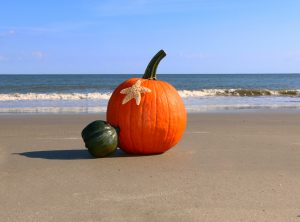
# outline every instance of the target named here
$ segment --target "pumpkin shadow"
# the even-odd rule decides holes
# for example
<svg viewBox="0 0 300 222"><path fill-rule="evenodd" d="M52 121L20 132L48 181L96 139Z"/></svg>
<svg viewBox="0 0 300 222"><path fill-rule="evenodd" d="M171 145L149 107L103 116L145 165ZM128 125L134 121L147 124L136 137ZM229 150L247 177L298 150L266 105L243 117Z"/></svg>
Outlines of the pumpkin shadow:
<svg viewBox="0 0 300 222"><path fill-rule="evenodd" d="M138 157L143 155L130 154L125 152L119 148L118 148L114 151L116 152L114 152L108 156L104 157L106 158L110 158L125 157Z"/></svg>
<svg viewBox="0 0 300 222"><path fill-rule="evenodd" d="M30 158L36 158L52 160L67 160L86 159L90 159L92 158L88 151L89 150L79 149L75 149L71 150L44 150L32 151L20 153L13 153L16 154Z"/></svg>
<svg viewBox="0 0 300 222"><path fill-rule="evenodd" d="M36 158L52 160L68 160L89 159L96 159L92 156L91 156L87 149L71 149L66 150L44 150L34 151L19 153L12 153L30 158ZM124 152L120 149L117 149L115 152L108 156L102 158L109 158L128 157L137 157L137 155L132 155Z"/></svg>

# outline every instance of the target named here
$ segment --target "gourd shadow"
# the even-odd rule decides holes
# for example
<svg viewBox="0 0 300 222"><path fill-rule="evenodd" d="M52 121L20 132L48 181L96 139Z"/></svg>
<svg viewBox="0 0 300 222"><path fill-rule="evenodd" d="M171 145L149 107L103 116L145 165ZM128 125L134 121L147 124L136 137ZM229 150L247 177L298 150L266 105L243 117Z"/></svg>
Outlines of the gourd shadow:
<svg viewBox="0 0 300 222"><path fill-rule="evenodd" d="M52 160L68 160L89 159L95 159L95 157L91 156L87 149L70 149L66 150L44 150L32 151L20 153L14 153L12 154L16 154L30 158L36 158ZM133 155L126 153L120 149L117 149L115 152L108 156L102 158L109 158L128 157L137 157L137 155Z"/></svg>
<svg viewBox="0 0 300 222"><path fill-rule="evenodd" d="M13 153L16 154L30 158L36 158L54 160L67 160L86 159L90 159L92 158L88 151L83 149L75 149L71 150L44 150L32 151L20 153Z"/></svg>

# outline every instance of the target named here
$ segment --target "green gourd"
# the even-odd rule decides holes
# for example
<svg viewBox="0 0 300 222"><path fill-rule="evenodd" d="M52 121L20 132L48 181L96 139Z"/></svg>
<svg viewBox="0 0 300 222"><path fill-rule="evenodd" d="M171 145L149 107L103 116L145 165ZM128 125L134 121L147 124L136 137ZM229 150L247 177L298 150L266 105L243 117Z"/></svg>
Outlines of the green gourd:
<svg viewBox="0 0 300 222"><path fill-rule="evenodd" d="M97 158L106 156L114 152L116 149L118 145L118 129L115 128L106 122L101 120L95 120L97 121L92 122L85 127L82 131L81 135L85 144L86 148L88 148L89 151L91 155Z"/></svg>

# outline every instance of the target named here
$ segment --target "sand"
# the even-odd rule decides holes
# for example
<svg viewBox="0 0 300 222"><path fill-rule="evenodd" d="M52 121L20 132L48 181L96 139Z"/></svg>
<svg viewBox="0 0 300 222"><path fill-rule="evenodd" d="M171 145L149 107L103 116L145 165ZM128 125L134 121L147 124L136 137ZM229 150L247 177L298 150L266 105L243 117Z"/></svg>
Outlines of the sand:
<svg viewBox="0 0 300 222"><path fill-rule="evenodd" d="M90 122L97 119L103 119L104 115L0 115L0 221L7 221L147 221L265 221L280 222L300 221L300 113L208 113L189 115L186 133L180 143L171 150L161 155L149 156L129 156L119 150L114 156L100 159L93 159L85 149L80 134L81 130Z"/></svg>

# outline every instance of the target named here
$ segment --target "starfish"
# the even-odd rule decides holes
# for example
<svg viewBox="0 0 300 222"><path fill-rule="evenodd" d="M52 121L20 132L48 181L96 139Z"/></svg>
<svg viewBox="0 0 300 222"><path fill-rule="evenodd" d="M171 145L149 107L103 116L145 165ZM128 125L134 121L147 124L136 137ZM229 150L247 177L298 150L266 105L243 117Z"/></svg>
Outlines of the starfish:
<svg viewBox="0 0 300 222"><path fill-rule="evenodd" d="M137 80L132 86L121 90L120 93L122 94L126 94L122 102L122 104L126 104L128 102L132 99L135 99L136 101L136 105L139 105L141 101L141 93L150 92L152 91L148 88L141 86L141 80Z"/></svg>

